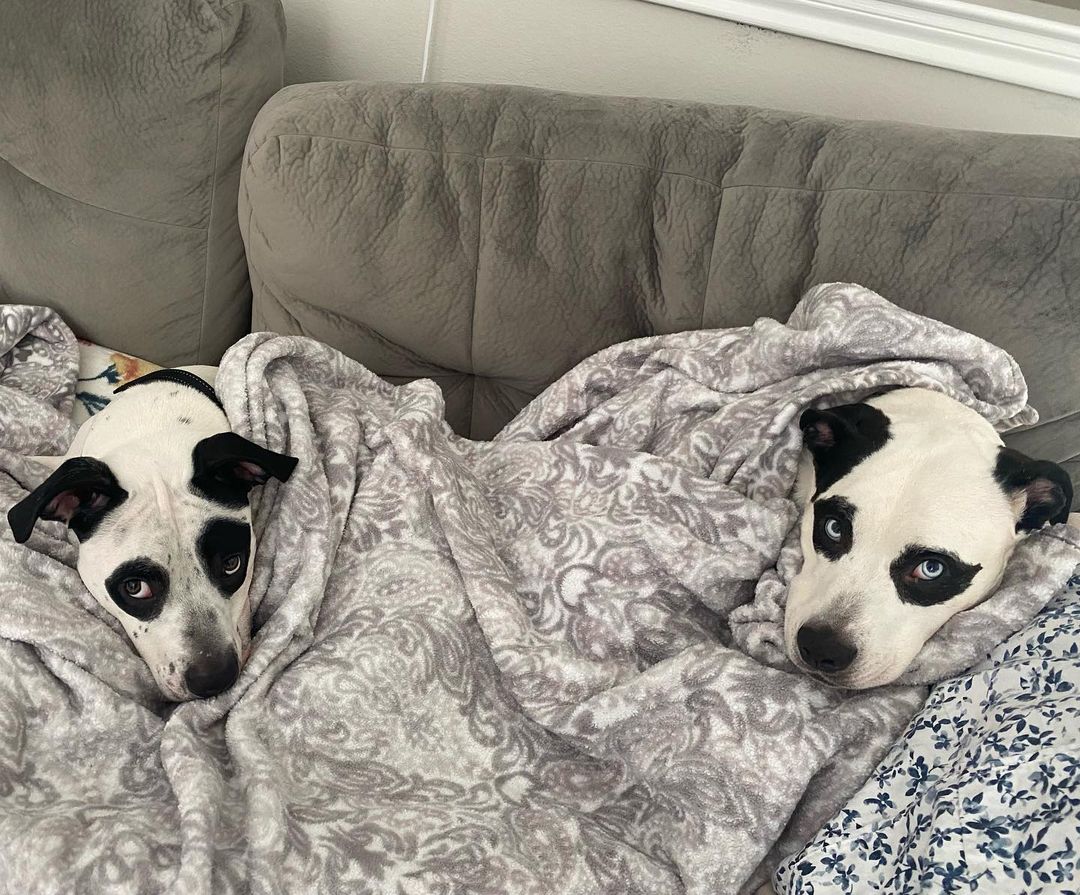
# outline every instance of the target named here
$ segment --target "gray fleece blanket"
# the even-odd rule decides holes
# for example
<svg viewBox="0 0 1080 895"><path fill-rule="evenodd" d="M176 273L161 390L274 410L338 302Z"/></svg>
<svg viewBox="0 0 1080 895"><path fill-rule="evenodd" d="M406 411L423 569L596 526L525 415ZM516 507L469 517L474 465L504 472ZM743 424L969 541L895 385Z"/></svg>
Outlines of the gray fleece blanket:
<svg viewBox="0 0 1080 895"><path fill-rule="evenodd" d="M29 549L0 536L0 890L21 893L516 893L734 893L754 885L851 795L925 697L925 684L958 673L1037 612L1080 561L1077 531L1060 525L1022 543L996 596L951 621L925 648L901 684L863 693L836 692L792 672L782 652L784 590L799 565L791 491L800 447L798 415L810 403L842 403L897 384L936 388L977 409L1002 430L1035 420L1020 371L1008 355L984 341L908 312L857 286L831 284L810 290L787 322L649 338L612 347L580 365L546 391L492 444L460 440L444 426L440 390L428 381L395 388L337 352L306 338L253 334L230 349L216 383L235 430L301 460L291 480L255 496L254 648L237 687L215 699L176 706L160 703L152 678L118 628L85 591L74 569L76 549L57 524L45 523ZM66 422L78 356L67 328L48 311L7 305L0 319L0 511L20 499L46 472L19 454L58 452L72 433Z"/></svg>

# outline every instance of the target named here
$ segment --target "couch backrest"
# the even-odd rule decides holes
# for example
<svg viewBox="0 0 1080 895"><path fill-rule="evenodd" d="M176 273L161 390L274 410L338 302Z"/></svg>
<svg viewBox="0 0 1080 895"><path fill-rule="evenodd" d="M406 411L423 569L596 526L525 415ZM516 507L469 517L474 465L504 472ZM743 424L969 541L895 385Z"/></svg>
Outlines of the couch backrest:
<svg viewBox="0 0 1080 895"><path fill-rule="evenodd" d="M576 96L513 87L339 84L296 85L279 93L259 115L248 143L239 207L254 287L253 327L314 336L342 349L388 378L434 377L444 388L451 424L474 437L490 437L533 396L578 360L610 343L648 334L750 323L762 314L785 320L803 290L819 281L856 281L907 307L987 337L1011 351L1022 364L1044 423L1010 439L1015 447L1080 466L1080 216L1080 140L939 130L891 123L839 121L788 113L657 100Z"/></svg>
<svg viewBox="0 0 1080 895"><path fill-rule="evenodd" d="M46 0L2 0L0 13L0 293L7 301L46 305L60 310L79 335L164 364L212 362L249 327L250 293L236 213L241 155L250 124L261 105L281 86L284 60L284 25L279 0L94 0L85 4Z"/></svg>

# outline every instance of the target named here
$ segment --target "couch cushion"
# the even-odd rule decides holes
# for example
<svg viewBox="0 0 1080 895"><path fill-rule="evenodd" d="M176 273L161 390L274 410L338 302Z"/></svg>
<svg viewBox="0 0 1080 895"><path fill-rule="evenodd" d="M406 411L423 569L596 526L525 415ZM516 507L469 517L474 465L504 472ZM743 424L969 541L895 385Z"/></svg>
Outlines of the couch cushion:
<svg viewBox="0 0 1080 895"><path fill-rule="evenodd" d="M241 191L241 221L253 274L255 327L309 334L335 345L389 378L433 377L445 388L448 418L459 432L489 438L528 400L578 360L613 342L649 334L750 323L762 314L785 320L801 293L814 282L857 281L906 306L1004 345L1023 364L1043 424L1009 439L1015 446L1067 464L1080 473L1080 219L1080 140L940 130L892 123L840 121L788 113L657 100L574 96L514 87L366 85L346 83L285 88L260 112L249 141Z"/></svg>
<svg viewBox="0 0 1080 895"><path fill-rule="evenodd" d="M248 328L250 294L235 208L242 148L255 112L282 83L284 27L279 0L210 0L194 4L177 0L100 0L79 4L50 0L6 0L0 7L0 85L0 283L11 301L46 305L59 309L78 334L168 364L213 361Z"/></svg>

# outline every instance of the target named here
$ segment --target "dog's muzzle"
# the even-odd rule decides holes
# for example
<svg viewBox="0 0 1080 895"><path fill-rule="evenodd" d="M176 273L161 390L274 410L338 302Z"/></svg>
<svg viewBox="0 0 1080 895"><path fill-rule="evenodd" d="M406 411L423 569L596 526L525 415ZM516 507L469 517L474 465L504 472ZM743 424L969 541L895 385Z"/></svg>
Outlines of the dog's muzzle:
<svg viewBox="0 0 1080 895"><path fill-rule="evenodd" d="M229 651L190 665L184 675L184 683L192 695L198 698L205 698L215 696L230 688L239 677L240 663L234 651Z"/></svg>
<svg viewBox="0 0 1080 895"><path fill-rule="evenodd" d="M797 632L796 641L801 659L811 669L827 675L840 672L848 668L856 658L858 652L857 648L845 640L837 630L828 627L805 624Z"/></svg>

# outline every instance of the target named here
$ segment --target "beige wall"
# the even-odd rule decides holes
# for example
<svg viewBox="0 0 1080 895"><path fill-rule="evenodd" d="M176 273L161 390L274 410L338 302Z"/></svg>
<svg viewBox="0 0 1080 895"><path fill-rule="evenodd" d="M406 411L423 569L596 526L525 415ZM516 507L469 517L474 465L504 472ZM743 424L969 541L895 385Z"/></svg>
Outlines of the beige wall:
<svg viewBox="0 0 1080 895"><path fill-rule="evenodd" d="M763 106L858 118L885 118L972 129L1080 135L1080 101L1069 98L801 38L752 28L635 0L439 0L428 80L514 83L585 92L655 96ZM419 80L428 0L284 0L289 30L289 81L353 79Z"/></svg>

